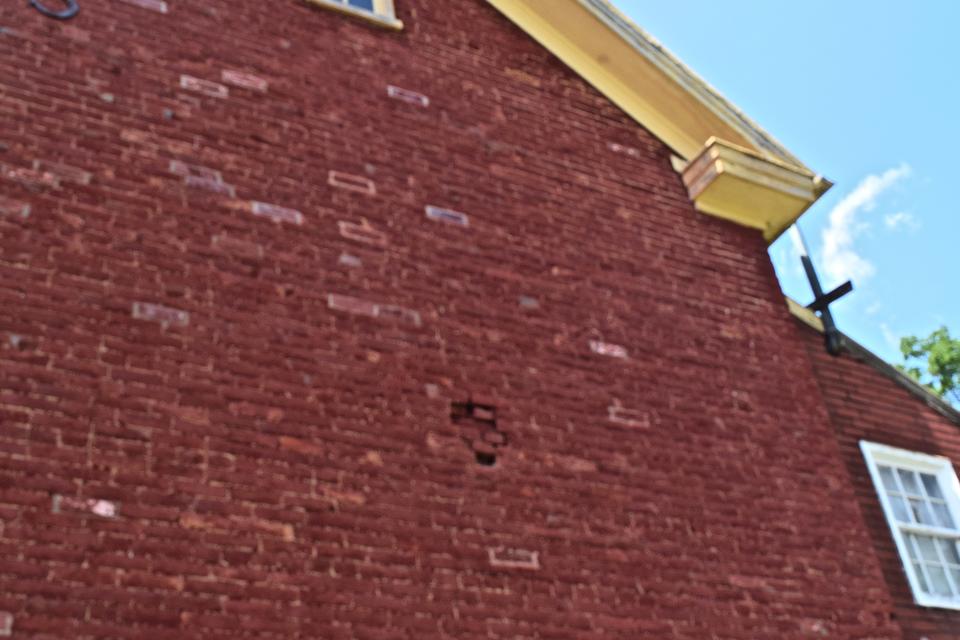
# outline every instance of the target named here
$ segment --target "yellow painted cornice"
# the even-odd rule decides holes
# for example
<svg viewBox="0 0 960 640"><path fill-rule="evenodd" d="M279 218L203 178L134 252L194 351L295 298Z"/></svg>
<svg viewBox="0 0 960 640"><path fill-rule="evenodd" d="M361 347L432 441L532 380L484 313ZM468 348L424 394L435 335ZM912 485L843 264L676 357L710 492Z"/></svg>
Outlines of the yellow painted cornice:
<svg viewBox="0 0 960 640"><path fill-rule="evenodd" d="M769 158L749 149L711 138L697 157L690 161L682 171L683 180L697 209L705 213L730 220L739 224L761 230L768 241L772 242L795 221L833 185L829 181L814 175L807 169Z"/></svg>
<svg viewBox="0 0 960 640"><path fill-rule="evenodd" d="M683 173L698 209L763 231L771 242L829 188L830 182L818 177L788 150L605 0L486 0L667 145L686 163Z"/></svg>

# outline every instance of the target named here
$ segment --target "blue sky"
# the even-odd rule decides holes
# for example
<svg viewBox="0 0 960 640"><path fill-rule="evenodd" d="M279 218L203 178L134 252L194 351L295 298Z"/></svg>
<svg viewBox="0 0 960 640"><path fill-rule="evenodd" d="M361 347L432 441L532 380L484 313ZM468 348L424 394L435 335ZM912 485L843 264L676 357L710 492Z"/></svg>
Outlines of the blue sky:
<svg viewBox="0 0 960 640"><path fill-rule="evenodd" d="M960 42L955 30L960 21L960 3L953 0L922 0L912 3L883 0L809 0L800 4L765 0L691 0L681 3L644 0L613 0L616 5L810 166L837 184L799 223L826 288L852 278L856 290L833 307L840 329L889 361L900 362L898 337L909 334L925 335L943 323L960 335L960 209L953 191L960 178L955 162L960 163ZM806 304L812 296L787 235L770 248L784 292Z"/></svg>

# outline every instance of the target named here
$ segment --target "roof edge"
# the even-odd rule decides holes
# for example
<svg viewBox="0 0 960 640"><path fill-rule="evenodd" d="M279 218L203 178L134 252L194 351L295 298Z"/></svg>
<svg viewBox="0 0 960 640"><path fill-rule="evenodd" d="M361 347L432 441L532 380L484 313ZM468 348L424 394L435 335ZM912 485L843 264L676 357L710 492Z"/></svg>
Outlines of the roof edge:
<svg viewBox="0 0 960 640"><path fill-rule="evenodd" d="M814 174L806 165L773 136L731 102L720 92L668 50L654 37L637 25L608 0L576 0L630 44L662 72L695 97L706 107L761 148L786 163Z"/></svg>
<svg viewBox="0 0 960 640"><path fill-rule="evenodd" d="M960 411L927 388L899 370L847 335L841 333L843 350L891 380L903 387L931 408L960 428ZM800 322L810 328L821 333L823 332L823 324L814 312L787 297L786 301L791 314Z"/></svg>

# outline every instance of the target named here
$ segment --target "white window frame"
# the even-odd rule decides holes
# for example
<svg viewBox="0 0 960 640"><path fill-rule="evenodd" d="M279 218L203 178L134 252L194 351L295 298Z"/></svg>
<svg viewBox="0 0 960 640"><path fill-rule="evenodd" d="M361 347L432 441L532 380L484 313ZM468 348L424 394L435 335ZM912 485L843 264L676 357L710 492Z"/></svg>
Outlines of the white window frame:
<svg viewBox="0 0 960 640"><path fill-rule="evenodd" d="M940 527L915 524L906 524L898 521L880 475L879 466L889 466L932 475L936 477L948 508L955 524L960 527L960 482L950 460L944 457L927 455L866 441L860 441L860 446L893 537L916 604L926 607L960 610L960 597L953 599L926 593L923 591L908 549L907 533L914 533L922 535L960 539L960 532Z"/></svg>
<svg viewBox="0 0 960 640"><path fill-rule="evenodd" d="M372 11L351 5L349 0L306 0L312 4L361 18L379 25L398 30L403 29L403 23L397 19L395 13L394 0L373 0L374 9Z"/></svg>

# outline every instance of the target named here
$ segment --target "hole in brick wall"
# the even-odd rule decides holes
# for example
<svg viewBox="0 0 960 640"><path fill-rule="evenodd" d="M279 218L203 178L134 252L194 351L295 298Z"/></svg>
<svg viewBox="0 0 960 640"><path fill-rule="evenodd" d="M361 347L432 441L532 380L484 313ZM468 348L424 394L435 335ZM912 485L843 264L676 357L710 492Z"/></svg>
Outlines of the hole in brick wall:
<svg viewBox="0 0 960 640"><path fill-rule="evenodd" d="M499 451L507 445L507 435L498 429L495 406L476 403L468 399L466 402L451 402L451 420L459 429L461 438L468 447L474 453L476 462L482 466L492 467L496 465Z"/></svg>
<svg viewBox="0 0 960 640"><path fill-rule="evenodd" d="M476 461L483 466L495 466L497 458L495 454L484 453L479 451L475 453Z"/></svg>

